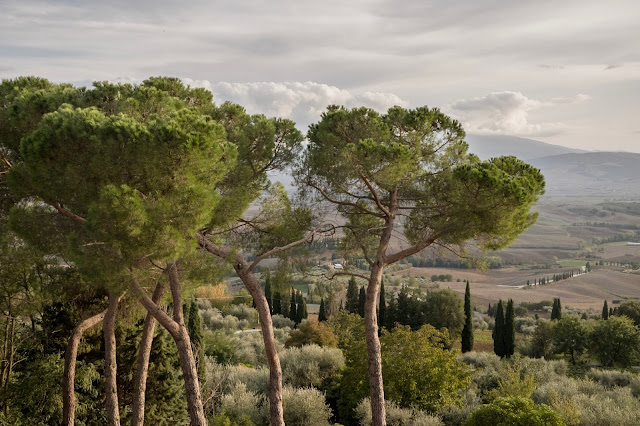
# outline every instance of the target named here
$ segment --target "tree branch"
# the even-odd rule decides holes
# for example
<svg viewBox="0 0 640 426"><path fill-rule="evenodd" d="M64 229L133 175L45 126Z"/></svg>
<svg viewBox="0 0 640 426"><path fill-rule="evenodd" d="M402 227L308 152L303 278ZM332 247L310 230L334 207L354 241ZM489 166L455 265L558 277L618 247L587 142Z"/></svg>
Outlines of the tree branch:
<svg viewBox="0 0 640 426"><path fill-rule="evenodd" d="M146 293L135 280L132 276L128 284L133 294L135 294L138 298L140 302L155 319L175 338L180 338L180 329L179 324L172 319L158 304L154 303L150 297Z"/></svg>
<svg viewBox="0 0 640 426"><path fill-rule="evenodd" d="M389 265L414 254L417 253L431 245L439 236L433 236L414 245L413 246L390 255L385 257L384 261L385 265Z"/></svg>
<svg viewBox="0 0 640 426"><path fill-rule="evenodd" d="M367 214L382 218L386 216L383 214L379 214L369 210L365 208L360 204L337 200L333 199L327 195L325 191L314 184L307 181L307 184L318 191L325 199L331 203L351 207L356 208L362 211Z"/></svg>
<svg viewBox="0 0 640 426"><path fill-rule="evenodd" d="M364 174L361 172L359 172L360 177L368 188L373 197L375 202L379 209L383 212L386 217L390 216L390 213L388 209L381 203L379 199L376 191Z"/></svg>
<svg viewBox="0 0 640 426"><path fill-rule="evenodd" d="M266 252L259 256L249 265L248 270L251 271L263 260L276 254L289 249L300 245L308 242L312 242L314 237L315 232L311 232L310 234L298 240L281 247L276 247Z"/></svg>
<svg viewBox="0 0 640 426"><path fill-rule="evenodd" d="M55 208L58 212L64 216L73 220L78 223L85 223L86 219L64 208L58 203L53 203L55 204L50 205Z"/></svg>

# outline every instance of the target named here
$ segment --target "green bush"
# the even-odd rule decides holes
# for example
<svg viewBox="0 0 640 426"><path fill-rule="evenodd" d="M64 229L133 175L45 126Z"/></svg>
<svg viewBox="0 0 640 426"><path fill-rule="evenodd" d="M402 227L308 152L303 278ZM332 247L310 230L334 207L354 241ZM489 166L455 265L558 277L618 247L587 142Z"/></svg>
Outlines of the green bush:
<svg viewBox="0 0 640 426"><path fill-rule="evenodd" d="M587 372L586 377L600 384L604 387L608 389L616 387L625 387L630 385L634 377L630 372L615 370L599 370L595 369Z"/></svg>
<svg viewBox="0 0 640 426"><path fill-rule="evenodd" d="M497 399L490 404L482 406L472 413L463 425L468 426L565 426L559 414L550 407L546 405L535 405L531 399L520 397L506 397Z"/></svg>
<svg viewBox="0 0 640 426"><path fill-rule="evenodd" d="M341 350L337 348L322 347L315 345L306 345L299 348L294 347L285 349L280 353L280 357L283 374L283 382L296 387L320 386L323 380L337 373L345 364L345 360Z"/></svg>
<svg viewBox="0 0 640 426"><path fill-rule="evenodd" d="M299 389L288 386L283 386L283 407L285 424L289 426L330 426L329 420L332 415L331 410L325 401L324 395L316 389L308 388Z"/></svg>
<svg viewBox="0 0 640 426"><path fill-rule="evenodd" d="M405 408L400 407L392 401L385 401L386 417L387 426L439 426L444 425L440 418L435 416L430 415L426 412L417 409ZM372 425L372 414L369 398L365 398L358 405L356 410L358 421L361 426L368 426Z"/></svg>

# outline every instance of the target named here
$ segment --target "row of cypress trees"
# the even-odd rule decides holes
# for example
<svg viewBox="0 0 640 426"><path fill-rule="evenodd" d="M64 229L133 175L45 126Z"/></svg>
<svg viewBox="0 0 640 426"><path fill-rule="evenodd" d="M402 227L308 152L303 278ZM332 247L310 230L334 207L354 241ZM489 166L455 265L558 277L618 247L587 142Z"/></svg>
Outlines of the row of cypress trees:
<svg viewBox="0 0 640 426"><path fill-rule="evenodd" d="M272 293L271 282L268 275L265 284L264 292L272 315L279 314L289 318L297 324L308 317L308 312L306 302L302 294L302 292L294 288L289 291L290 296L288 306L286 303L285 294L284 296L278 291Z"/></svg>
<svg viewBox="0 0 640 426"><path fill-rule="evenodd" d="M515 350L515 314L514 303L512 299L509 299L506 306L506 313L504 308L503 301L499 300L496 310L495 323L494 329L492 335L494 342L494 353L502 358L506 357L508 358L514 354Z"/></svg>

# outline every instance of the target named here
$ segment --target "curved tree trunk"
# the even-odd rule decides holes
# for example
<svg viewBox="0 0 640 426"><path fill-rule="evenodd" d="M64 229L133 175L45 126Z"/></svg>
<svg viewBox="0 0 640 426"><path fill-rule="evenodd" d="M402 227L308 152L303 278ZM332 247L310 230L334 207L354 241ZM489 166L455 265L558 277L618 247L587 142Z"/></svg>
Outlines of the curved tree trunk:
<svg viewBox="0 0 640 426"><path fill-rule="evenodd" d="M171 335L175 342L178 349L185 387L187 403L191 426L207 426L202 400L196 365L188 332L185 325L182 307L183 303L176 265L172 263L167 267L173 306L173 319L166 314L159 305L152 301L132 278L130 282L130 287L138 296L141 303Z"/></svg>
<svg viewBox="0 0 640 426"><path fill-rule="evenodd" d="M132 407L132 413L131 426L142 426L144 423L146 388L150 356L154 335L156 320L148 311L145 317L142 335L138 353L136 375L134 381L134 389ZM159 304L165 289L164 283L158 281L151 300L156 304Z"/></svg>
<svg viewBox="0 0 640 426"><path fill-rule="evenodd" d="M119 298L115 293L109 293L109 303L106 314L103 320L103 329L105 348L105 373L104 371L105 381L106 405L108 424L110 426L120 426L120 419L117 388L117 355L116 348L115 327Z"/></svg>
<svg viewBox="0 0 640 426"><path fill-rule="evenodd" d="M86 330L100 323L106 315L107 309L93 316L82 321L74 330L69 340L65 353L65 363L63 379L63 426L73 426L75 422L75 414L76 400L74 388L76 362L78 347L83 334Z"/></svg>
<svg viewBox="0 0 640 426"><path fill-rule="evenodd" d="M273 330L272 318L269 309L269 305L258 280L252 272L248 270L246 262L242 263L238 263L234 266L238 275L241 279L250 293L254 301L258 311L265 349L270 371L269 390L270 412L270 421L272 426L284 426L282 396L282 372L279 358L276 347L276 343Z"/></svg>
<svg viewBox="0 0 640 426"><path fill-rule="evenodd" d="M282 395L282 372L279 358L276 347L276 343L273 331L273 325L268 303L260 284L258 280L252 272L252 268L241 255L235 255L234 269L251 295L258 311L265 349L270 371L269 390L270 412L270 424L273 426L284 426ZM220 247L212 243L203 234L198 234L198 240L201 247L223 260L228 260L231 253L226 249ZM257 261L251 265L255 266Z"/></svg>

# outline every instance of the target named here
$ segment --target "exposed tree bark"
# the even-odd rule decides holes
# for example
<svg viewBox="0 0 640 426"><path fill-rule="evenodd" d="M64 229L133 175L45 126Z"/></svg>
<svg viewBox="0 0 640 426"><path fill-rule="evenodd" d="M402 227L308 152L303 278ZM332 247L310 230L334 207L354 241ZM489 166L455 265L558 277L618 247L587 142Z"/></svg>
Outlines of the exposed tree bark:
<svg viewBox="0 0 640 426"><path fill-rule="evenodd" d="M187 403L191 426L207 426L202 400L195 359L187 329L184 323L183 308L183 303L176 264L172 263L166 269L169 279L170 289L172 294L173 318L166 314L159 305L155 303L133 279L129 283L130 287L139 298L140 302L148 311L171 335L175 342L178 349L185 387Z"/></svg>
<svg viewBox="0 0 640 426"><path fill-rule="evenodd" d="M252 272L248 270L246 261L235 265L234 268L251 295L258 311L265 349L270 372L269 389L270 413L271 426L284 426L282 398L282 372L274 334L272 320L267 300L261 288L259 281Z"/></svg>
<svg viewBox="0 0 640 426"><path fill-rule="evenodd" d="M386 262L386 254L392 234L397 207L397 190L394 190L391 194L388 209L384 210L386 215L384 228L380 240L375 261L372 266L365 301L365 329L369 374L370 394L373 426L386 426L386 414L382 370L381 346L378 336L377 314L376 309L382 275Z"/></svg>
<svg viewBox="0 0 640 426"><path fill-rule="evenodd" d="M9 337L10 321L10 317L6 316L5 330L4 335L2 356L0 368L0 389L4 388L5 378L5 372L7 367L8 359L8 347ZM0 407L4 408L4 401L0 402Z"/></svg>
<svg viewBox="0 0 640 426"><path fill-rule="evenodd" d="M282 371L273 331L273 325L268 303L258 279L252 272L253 268L258 264L254 261L250 266L242 256L236 254L234 258L234 269L251 295L258 311L268 365L270 370L269 390L270 412L270 421L272 426L284 426L282 398ZM229 259L231 251L213 244L203 234L198 234L198 241L202 248L222 259ZM286 246L287 248L294 247L293 243ZM301 240L294 245L298 245L305 241Z"/></svg>
<svg viewBox="0 0 640 426"><path fill-rule="evenodd" d="M73 426L75 422L75 414L76 400L74 387L77 353L79 344L83 334L86 330L100 323L106 315L107 309L93 316L82 321L74 330L69 340L65 353L65 363L63 379L63 426Z"/></svg>
<svg viewBox="0 0 640 426"><path fill-rule="evenodd" d="M138 354L136 375L134 381L134 389L132 407L132 413L131 426L142 426L144 423L146 388L150 356L156 323L156 320L149 312L145 317L141 339ZM155 304L159 304L166 287L163 282L158 282L152 296L152 300Z"/></svg>
<svg viewBox="0 0 640 426"><path fill-rule="evenodd" d="M10 332L9 353L9 357L7 367L7 372L4 384L4 391L7 395L10 379L10 375L11 377L14 362L15 348L14 342L15 336L15 318L11 316L11 328ZM3 408L6 416L8 410L8 404L5 403Z"/></svg>
<svg viewBox="0 0 640 426"><path fill-rule="evenodd" d="M104 371L105 381L106 405L108 424L110 426L120 426L120 419L117 389L117 369L115 327L119 298L115 293L109 293L109 304L103 320L103 329L105 348L105 373Z"/></svg>

